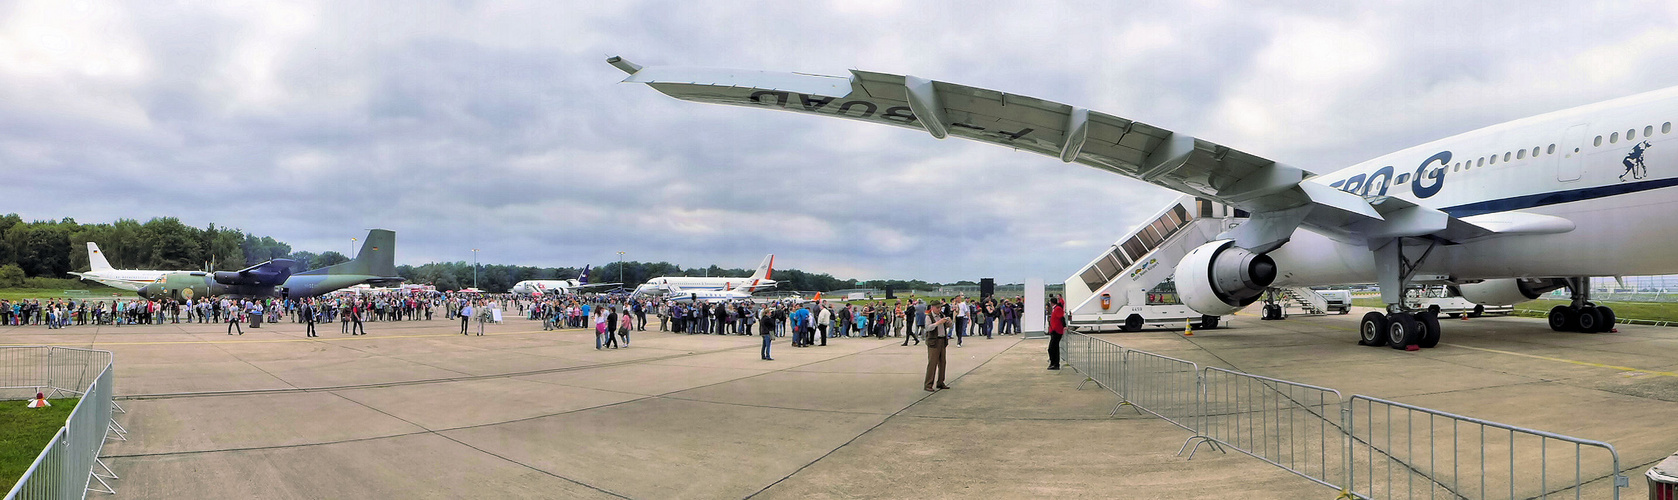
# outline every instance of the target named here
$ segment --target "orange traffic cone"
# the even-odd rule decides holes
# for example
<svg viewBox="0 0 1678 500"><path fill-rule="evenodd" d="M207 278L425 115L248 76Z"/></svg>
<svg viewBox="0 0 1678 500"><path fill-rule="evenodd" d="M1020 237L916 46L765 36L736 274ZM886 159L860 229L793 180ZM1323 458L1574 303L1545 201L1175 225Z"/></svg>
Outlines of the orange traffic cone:
<svg viewBox="0 0 1678 500"><path fill-rule="evenodd" d="M35 399L31 400L27 407L32 408L41 408L51 406L51 405L44 397L43 393L38 392Z"/></svg>
<svg viewBox="0 0 1678 500"><path fill-rule="evenodd" d="M1183 335L1186 336L1193 336L1192 329L1192 323L1185 323L1185 329Z"/></svg>

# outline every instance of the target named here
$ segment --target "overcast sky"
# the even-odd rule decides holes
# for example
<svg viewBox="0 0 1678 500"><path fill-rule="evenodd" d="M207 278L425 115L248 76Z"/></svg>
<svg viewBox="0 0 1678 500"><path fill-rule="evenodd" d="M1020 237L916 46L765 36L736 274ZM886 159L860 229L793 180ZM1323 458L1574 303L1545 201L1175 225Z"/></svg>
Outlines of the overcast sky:
<svg viewBox="0 0 1678 500"><path fill-rule="evenodd" d="M1411 145L1538 113L1678 84L1678 21L1673 2L1217 2L908 2L841 0L829 2L556 2L110 2L0 0L0 211L92 222L171 215L197 227L212 222L282 239L304 251L346 250L371 227L397 231L399 264L468 260L539 266L579 266L625 259L748 268L773 251L778 265L854 278L1062 280L1175 195L1169 191L1047 157L890 127L769 111L681 102L634 83L603 60L616 54L643 65L708 66L845 75L848 69L902 73L1070 103L1183 132L1320 173Z"/></svg>

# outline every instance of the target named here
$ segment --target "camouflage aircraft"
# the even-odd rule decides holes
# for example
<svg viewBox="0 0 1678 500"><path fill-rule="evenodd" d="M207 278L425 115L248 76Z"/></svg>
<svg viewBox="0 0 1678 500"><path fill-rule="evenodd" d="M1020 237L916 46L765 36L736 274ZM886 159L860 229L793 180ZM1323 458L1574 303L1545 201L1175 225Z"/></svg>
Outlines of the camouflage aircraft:
<svg viewBox="0 0 1678 500"><path fill-rule="evenodd" d="M287 259L275 259L240 271L196 272L178 272L165 275L137 292L141 297L154 300L170 299L178 301L213 296L300 298L317 296L358 284L382 285L399 283L405 280L396 275L394 263L395 235L391 230L375 229L369 232L357 257L351 261L293 274L295 262Z"/></svg>

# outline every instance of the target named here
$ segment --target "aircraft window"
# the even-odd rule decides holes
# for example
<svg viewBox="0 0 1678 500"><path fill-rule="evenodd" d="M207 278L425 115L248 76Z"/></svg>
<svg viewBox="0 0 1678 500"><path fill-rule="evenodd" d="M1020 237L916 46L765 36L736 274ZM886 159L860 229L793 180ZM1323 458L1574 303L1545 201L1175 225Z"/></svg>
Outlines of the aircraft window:
<svg viewBox="0 0 1678 500"><path fill-rule="evenodd" d="M1636 134L1636 133L1635 129L1630 129L1626 134L1626 139L1629 141L1634 139Z"/></svg>
<svg viewBox="0 0 1678 500"><path fill-rule="evenodd" d="M1550 144L1546 151L1546 154L1554 154L1555 150L1555 144Z"/></svg>
<svg viewBox="0 0 1678 500"><path fill-rule="evenodd" d="M1460 162L1453 165L1452 171L1455 172L1460 171L1461 164ZM1404 176L1402 174L1400 177L1401 180L1398 182L1403 182L1403 180Z"/></svg>
<svg viewBox="0 0 1678 500"><path fill-rule="evenodd" d="M1484 166L1485 164L1485 158L1481 157L1476 164L1478 166Z"/></svg>
<svg viewBox="0 0 1678 500"><path fill-rule="evenodd" d="M1661 130L1663 134L1669 133L1672 125L1671 122L1663 123Z"/></svg>
<svg viewBox="0 0 1678 500"><path fill-rule="evenodd" d="M1400 174L1397 178L1395 182L1401 188L1405 186L1409 178L1408 179L1409 174L1407 173L1405 174Z"/></svg>
<svg viewBox="0 0 1678 500"><path fill-rule="evenodd" d="M1652 136L1653 134L1654 127L1651 125L1645 127L1643 134L1646 137Z"/></svg>
<svg viewBox="0 0 1678 500"><path fill-rule="evenodd" d="M1609 143L1610 141L1611 145L1613 143L1617 143L1619 136L1619 132L1615 132L1610 135Z"/></svg>
<svg viewBox="0 0 1678 500"><path fill-rule="evenodd" d="M1507 152L1506 152L1503 157L1503 161L1506 162L1510 161L1510 157L1511 153Z"/></svg>
<svg viewBox="0 0 1678 500"><path fill-rule="evenodd" d="M1518 151L1516 155L1516 159L1524 159L1525 157L1526 151L1527 150L1523 149Z"/></svg>
<svg viewBox="0 0 1678 500"><path fill-rule="evenodd" d="M1535 158L1540 155L1541 148L1539 147L1534 147L1531 154Z"/></svg>
<svg viewBox="0 0 1678 500"><path fill-rule="evenodd" d="M1495 165L1497 161L1497 155L1493 155L1489 157L1490 161L1487 165Z"/></svg>
<svg viewBox="0 0 1678 500"><path fill-rule="evenodd" d="M1602 136L1596 136L1594 142L1594 146L1596 146L1600 147L1602 144L1603 140Z"/></svg>
<svg viewBox="0 0 1678 500"><path fill-rule="evenodd" d="M1091 291L1097 290L1106 283L1106 279L1102 276L1095 266L1091 266L1082 274L1082 278Z"/></svg>

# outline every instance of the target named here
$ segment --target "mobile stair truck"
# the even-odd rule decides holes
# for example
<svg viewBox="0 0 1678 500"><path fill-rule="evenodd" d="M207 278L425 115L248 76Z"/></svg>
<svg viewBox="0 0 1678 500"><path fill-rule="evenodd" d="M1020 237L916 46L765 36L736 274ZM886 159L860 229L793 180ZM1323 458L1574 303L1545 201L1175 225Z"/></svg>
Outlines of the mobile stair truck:
<svg viewBox="0 0 1678 500"><path fill-rule="evenodd" d="M1216 328L1220 317L1201 315L1179 301L1173 285L1169 281L1178 262L1192 250L1240 223L1247 215L1243 212L1221 204L1185 195L1178 198L1143 224L1122 237L1065 281L1065 296L1070 318L1069 326L1083 332L1120 330L1133 331L1152 325L1179 329L1186 323L1193 323L1196 328Z"/></svg>

